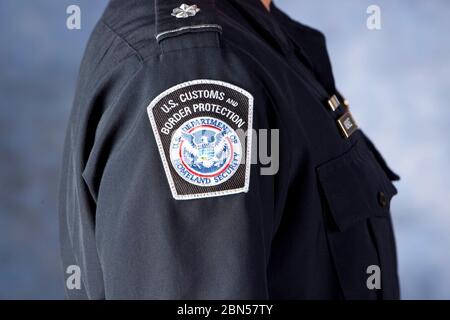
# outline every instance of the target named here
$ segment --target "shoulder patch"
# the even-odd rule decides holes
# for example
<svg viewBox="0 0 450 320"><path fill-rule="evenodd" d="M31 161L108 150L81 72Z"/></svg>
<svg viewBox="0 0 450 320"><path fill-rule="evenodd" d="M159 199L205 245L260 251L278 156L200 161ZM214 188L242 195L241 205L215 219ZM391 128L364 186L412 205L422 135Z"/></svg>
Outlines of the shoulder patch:
<svg viewBox="0 0 450 320"><path fill-rule="evenodd" d="M178 200L185 200L220 196L239 193L248 191L250 176L251 142L252 134L245 134L252 130L253 102L253 96L241 88L225 82L210 80L196 80L179 84L163 92L151 102L147 109L149 117L173 197Z"/></svg>

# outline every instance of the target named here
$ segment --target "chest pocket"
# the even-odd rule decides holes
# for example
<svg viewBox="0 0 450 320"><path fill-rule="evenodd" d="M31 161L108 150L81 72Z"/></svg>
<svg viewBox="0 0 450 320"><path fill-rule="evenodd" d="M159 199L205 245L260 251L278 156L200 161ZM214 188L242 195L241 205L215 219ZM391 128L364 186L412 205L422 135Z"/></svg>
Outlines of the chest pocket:
<svg viewBox="0 0 450 320"><path fill-rule="evenodd" d="M328 221L327 234L330 248L345 299L397 299L399 294L395 243L389 209L391 200L397 191L385 172L365 143L360 139L348 152L338 158L318 167L317 172L325 205L326 217ZM380 266L381 290L368 289L367 280L373 273L367 274L367 268L373 265Z"/></svg>

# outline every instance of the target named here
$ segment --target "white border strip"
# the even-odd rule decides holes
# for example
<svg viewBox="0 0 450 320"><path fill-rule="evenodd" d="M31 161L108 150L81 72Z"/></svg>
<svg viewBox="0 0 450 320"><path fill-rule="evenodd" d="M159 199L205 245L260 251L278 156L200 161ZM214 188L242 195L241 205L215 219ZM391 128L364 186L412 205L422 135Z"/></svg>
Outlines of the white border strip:
<svg viewBox="0 0 450 320"><path fill-rule="evenodd" d="M245 90L229 83L215 80L200 79L182 83L168 89L156 97L147 108L147 111L155 137L160 155L162 160L164 169L169 183L173 198L177 200L189 200L194 199L214 197L235 194L243 192L246 193L249 191L251 161L253 118L253 109L254 99L252 94ZM213 84L223 86L239 92L244 95L249 99L248 118L247 141L245 177L244 187L242 188L220 191L188 195L178 195L176 189L170 170L169 166L161 140L159 132L153 115L152 110L159 102L163 98L169 94L182 88L183 88L198 84Z"/></svg>
<svg viewBox="0 0 450 320"><path fill-rule="evenodd" d="M215 28L220 30L221 31L222 31L222 27L220 25L214 24L205 24L201 25L198 25L181 27L179 28L163 32L160 33L156 35L156 40L159 41L159 38L168 34L173 33L184 31L188 31L188 30L192 29L211 28Z"/></svg>

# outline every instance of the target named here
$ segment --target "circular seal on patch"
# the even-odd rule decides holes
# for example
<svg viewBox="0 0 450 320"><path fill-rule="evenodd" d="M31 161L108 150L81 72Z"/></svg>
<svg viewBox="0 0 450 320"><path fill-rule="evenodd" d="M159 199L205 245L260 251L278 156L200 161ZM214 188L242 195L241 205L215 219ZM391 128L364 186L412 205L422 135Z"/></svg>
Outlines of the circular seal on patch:
<svg viewBox="0 0 450 320"><path fill-rule="evenodd" d="M170 145L170 155L171 163L178 174L186 181L192 184L203 187L209 187L219 185L230 179L235 174L239 167L242 155L242 147L238 136L233 128L223 121L212 117L197 117L183 123L173 134Z"/></svg>

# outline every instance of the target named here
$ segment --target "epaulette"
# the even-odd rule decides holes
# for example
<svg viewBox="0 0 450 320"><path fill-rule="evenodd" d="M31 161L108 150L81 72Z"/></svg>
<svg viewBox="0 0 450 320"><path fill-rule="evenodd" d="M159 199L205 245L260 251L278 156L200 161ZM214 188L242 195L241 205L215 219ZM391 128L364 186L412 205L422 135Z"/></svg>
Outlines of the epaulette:
<svg viewBox="0 0 450 320"><path fill-rule="evenodd" d="M222 32L222 28L217 22L217 17L215 0L190 0L193 1L188 3L178 0L155 0L156 28L156 34L155 36L158 43L165 39L187 33L211 31Z"/></svg>

